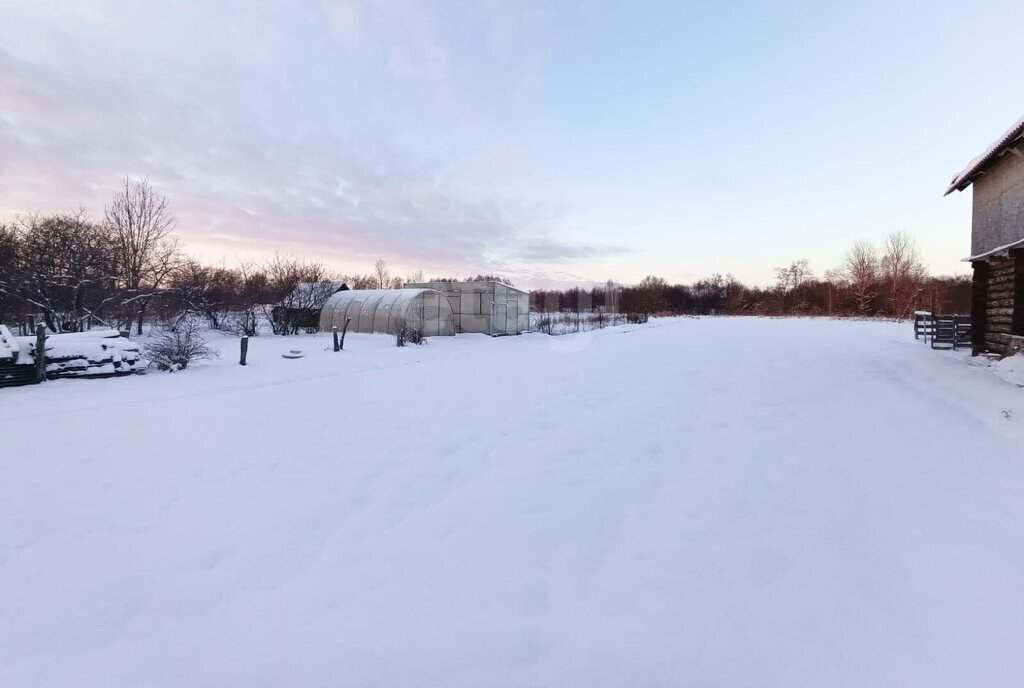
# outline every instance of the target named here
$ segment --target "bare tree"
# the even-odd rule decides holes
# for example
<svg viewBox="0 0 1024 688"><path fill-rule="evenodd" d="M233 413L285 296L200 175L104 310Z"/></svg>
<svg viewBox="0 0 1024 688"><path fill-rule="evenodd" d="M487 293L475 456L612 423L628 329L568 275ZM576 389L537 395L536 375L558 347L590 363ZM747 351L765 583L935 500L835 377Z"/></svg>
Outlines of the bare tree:
<svg viewBox="0 0 1024 688"><path fill-rule="evenodd" d="M382 259L378 259L375 263L375 271L374 273L378 290L379 289L387 289L391 284L391 278L386 261Z"/></svg>
<svg viewBox="0 0 1024 688"><path fill-rule="evenodd" d="M921 262L920 255L916 242L909 233L902 231L889 234L885 239L880 264L880 271L888 292L887 297L891 315L896 318L908 317L913 306L917 288L926 276L926 272Z"/></svg>
<svg viewBox="0 0 1024 688"><path fill-rule="evenodd" d="M315 316L314 311L319 311L334 291L335 285L329 278L327 271L323 263L276 255L265 267L269 290L264 306L265 312L275 334L296 334L304 327L312 327L309 323Z"/></svg>
<svg viewBox="0 0 1024 688"><path fill-rule="evenodd" d="M606 313L618 313L620 306L622 287L613 280L609 279L605 282L604 295L604 305Z"/></svg>
<svg viewBox="0 0 1024 688"><path fill-rule="evenodd" d="M179 318L191 314L200 314L206 319L210 328L236 331L234 315L240 306L240 297L243 292L242 273L222 266L218 267L204 265L191 257L182 261L169 279L170 297L166 299L161 299L161 305L165 305L165 317Z"/></svg>
<svg viewBox="0 0 1024 688"><path fill-rule="evenodd" d="M15 280L19 268L21 248L20 238L14 227L0 223L0 321L21 319L24 309L23 300L18 295Z"/></svg>
<svg viewBox="0 0 1024 688"><path fill-rule="evenodd" d="M666 307L665 292L668 286L665 279L652 275L648 275L637 285L636 289L638 293L640 311L647 313L655 313L662 310Z"/></svg>
<svg viewBox="0 0 1024 688"><path fill-rule="evenodd" d="M19 298L35 312L41 315L51 331L56 332L81 330L94 321L104 322L99 313L108 304L114 284L111 244L107 233L89 221L83 209L66 214L21 216L8 231L18 247L20 259L0 274L0 292Z"/></svg>
<svg viewBox="0 0 1024 688"><path fill-rule="evenodd" d="M798 289L807 282L813 279L813 274L806 259L793 260L788 267L776 268L777 287L781 297L780 309L785 313L787 305L793 306L794 299L790 296L795 296ZM804 310L801 304L796 310Z"/></svg>
<svg viewBox="0 0 1024 688"><path fill-rule="evenodd" d="M105 211L105 222L112 235L119 274L127 293L126 303L129 313L134 313L137 318L137 333L141 334L147 306L152 298L175 268L179 260L179 249L177 240L172 234L176 222L169 211L166 197L158 193L146 179L135 181L125 178L123 189L117 192Z"/></svg>
<svg viewBox="0 0 1024 688"><path fill-rule="evenodd" d="M867 241L857 241L846 254L842 270L842 275L849 283L857 310L862 315L867 315L870 310L877 295L876 289L879 269L879 262L874 245Z"/></svg>
<svg viewBox="0 0 1024 688"><path fill-rule="evenodd" d="M355 274L351 275L344 275L339 277L339 281L345 282L351 289L357 290L372 289L377 288L378 283L376 275L366 275Z"/></svg>
<svg viewBox="0 0 1024 688"><path fill-rule="evenodd" d="M238 276L238 290L235 296L232 313L227 327L236 333L251 336L258 335L262 306L268 299L267 295L270 291L269 279L266 273L249 262L242 262L235 272Z"/></svg>
<svg viewBox="0 0 1024 688"><path fill-rule="evenodd" d="M792 291L813 278L813 274L806 259L793 260L789 266L775 269L778 287L787 292Z"/></svg>

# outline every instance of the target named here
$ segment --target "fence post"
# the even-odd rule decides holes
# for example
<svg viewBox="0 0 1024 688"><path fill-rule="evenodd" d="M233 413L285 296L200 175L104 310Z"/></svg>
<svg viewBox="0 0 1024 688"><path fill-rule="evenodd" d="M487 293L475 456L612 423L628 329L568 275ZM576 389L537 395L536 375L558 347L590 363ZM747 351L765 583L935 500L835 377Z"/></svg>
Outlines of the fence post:
<svg viewBox="0 0 1024 688"><path fill-rule="evenodd" d="M246 358L247 360L248 340L248 335L242 335L240 342L240 365L244 366L247 365Z"/></svg>
<svg viewBox="0 0 1024 688"><path fill-rule="evenodd" d="M345 335L347 332L347 328L351 320L351 317L347 317L342 331L340 342L340 350L343 350L344 344Z"/></svg>
<svg viewBox="0 0 1024 688"><path fill-rule="evenodd" d="M37 383L45 380L46 374L46 364L45 343L46 339L45 326L41 324L36 326L36 354L35 358Z"/></svg>
<svg viewBox="0 0 1024 688"><path fill-rule="evenodd" d="M336 352L340 351L339 338L338 331L336 326L332 326L333 342L333 351Z"/></svg>

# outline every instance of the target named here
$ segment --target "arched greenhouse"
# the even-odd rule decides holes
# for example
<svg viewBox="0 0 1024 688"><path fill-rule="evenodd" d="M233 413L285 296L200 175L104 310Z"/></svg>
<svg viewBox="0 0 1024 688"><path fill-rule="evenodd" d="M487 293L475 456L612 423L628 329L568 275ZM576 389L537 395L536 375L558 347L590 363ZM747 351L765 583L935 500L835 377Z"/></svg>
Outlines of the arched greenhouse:
<svg viewBox="0 0 1024 688"><path fill-rule="evenodd" d="M453 310L448 299L437 290L421 288L386 290L346 290L335 293L327 301L320 314L320 330L329 332L334 327L343 330L347 318L351 318L347 331L366 333L394 333L402 321L411 329L422 329L425 336L443 336L455 334Z"/></svg>

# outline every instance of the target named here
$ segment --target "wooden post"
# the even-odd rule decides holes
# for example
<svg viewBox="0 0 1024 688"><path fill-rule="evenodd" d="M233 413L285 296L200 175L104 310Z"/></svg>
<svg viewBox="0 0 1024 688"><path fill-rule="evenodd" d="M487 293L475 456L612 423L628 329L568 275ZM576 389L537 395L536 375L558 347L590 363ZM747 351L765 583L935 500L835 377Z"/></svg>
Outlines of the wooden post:
<svg viewBox="0 0 1024 688"><path fill-rule="evenodd" d="M36 347L35 351L36 377L38 382L44 381L46 377L46 366L45 343L46 339L45 326L41 324L36 326Z"/></svg>
<svg viewBox="0 0 1024 688"><path fill-rule="evenodd" d="M240 365L244 366L247 365L246 358L247 358L248 342L248 335L242 335L240 342Z"/></svg>
<svg viewBox="0 0 1024 688"><path fill-rule="evenodd" d="M340 351L339 338L337 327L333 325L332 329L333 339L333 351L336 352Z"/></svg>
<svg viewBox="0 0 1024 688"><path fill-rule="evenodd" d="M986 331L987 323L986 312L988 300L988 292L989 266L986 261L975 261L972 265L973 269L971 314L972 324L972 355L979 355L986 348Z"/></svg>
<svg viewBox="0 0 1024 688"><path fill-rule="evenodd" d="M351 317L347 317L343 328L340 341L340 350L343 350L344 346L344 342L346 331L347 333L347 328L351 320Z"/></svg>

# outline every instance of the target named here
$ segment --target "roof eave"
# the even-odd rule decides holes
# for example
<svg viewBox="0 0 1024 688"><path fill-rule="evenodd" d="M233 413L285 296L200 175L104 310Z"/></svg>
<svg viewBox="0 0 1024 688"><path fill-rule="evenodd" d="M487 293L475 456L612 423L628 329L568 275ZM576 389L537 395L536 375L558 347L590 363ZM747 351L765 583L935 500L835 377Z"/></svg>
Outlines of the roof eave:
<svg viewBox="0 0 1024 688"><path fill-rule="evenodd" d="M957 183L953 183L946 189L943 195L944 197L949 195L955 191L961 191L965 189L967 185L962 185Z"/></svg>
<svg viewBox="0 0 1024 688"><path fill-rule="evenodd" d="M955 190L962 191L972 184L981 175L1005 154L1008 150L1013 149L1024 136L1024 117L1021 117L1000 137L995 141L980 155L971 160L965 168L954 177L944 194L945 197Z"/></svg>
<svg viewBox="0 0 1024 688"><path fill-rule="evenodd" d="M973 262L1003 255L1009 255L1010 251L1024 246L1024 238L1022 238L990 250L986 252L962 259L961 262Z"/></svg>

